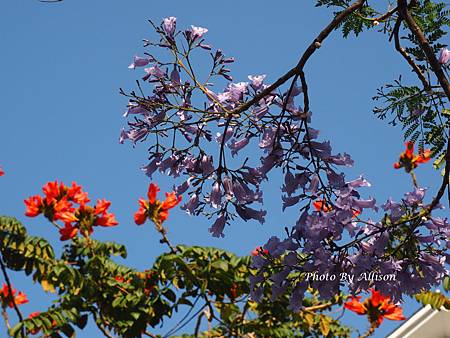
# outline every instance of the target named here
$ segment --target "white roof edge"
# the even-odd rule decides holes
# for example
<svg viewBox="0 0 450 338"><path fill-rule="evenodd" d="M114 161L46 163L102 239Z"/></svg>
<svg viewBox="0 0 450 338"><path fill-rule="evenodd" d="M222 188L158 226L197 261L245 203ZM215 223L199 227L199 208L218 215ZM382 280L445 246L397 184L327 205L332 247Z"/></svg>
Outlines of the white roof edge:
<svg viewBox="0 0 450 338"><path fill-rule="evenodd" d="M429 305L427 305L418 311L410 318L398 328L389 335L388 338L403 338L407 337L415 331L415 330L426 322L440 311L434 309ZM444 309L440 310L444 312Z"/></svg>

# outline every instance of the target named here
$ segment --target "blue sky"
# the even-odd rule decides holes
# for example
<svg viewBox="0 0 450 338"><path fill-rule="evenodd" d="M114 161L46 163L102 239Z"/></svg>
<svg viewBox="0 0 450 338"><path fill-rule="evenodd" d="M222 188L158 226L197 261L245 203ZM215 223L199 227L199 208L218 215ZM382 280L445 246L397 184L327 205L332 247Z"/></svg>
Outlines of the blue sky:
<svg viewBox="0 0 450 338"><path fill-rule="evenodd" d="M56 4L43 4L33 0L23 1L5 0L0 6L0 24L2 51L0 55L0 100L3 109L0 118L0 163L8 174L0 182L0 214L14 215L25 222L30 233L48 238L51 242L58 242L58 237L53 228L42 219L27 219L24 215L23 199L40 192L42 185L51 180L80 183L93 199L106 198L112 201L111 211L115 213L120 223L116 228L100 229L95 233L96 238L121 242L128 246L129 256L127 263L138 268L148 267L164 248L158 242L157 235L149 224L138 228L132 221L132 215L137 209L137 199L145 194L149 181L138 168L146 162L146 145L119 145L118 138L120 130L126 123L122 116L127 100L118 94L118 88L132 89L139 74L126 68L134 55L142 53L142 38L155 38L147 19L157 22L168 16L178 16L178 27L193 25L208 27L207 41L237 59L232 69L236 81L245 81L249 74L268 74L267 82L273 81L296 63L302 52L331 17L330 9L314 8L312 0L281 3L249 1L223 3L207 1L105 1L69 0ZM406 64L402 63L382 34L368 33L357 39L344 39L336 31L304 68L309 81L313 127L320 129L323 137L331 140L335 152L349 152L355 160L355 166L346 172L349 179L363 173L373 185L366 194L376 197L381 204L390 196L399 199L411 186L408 175L391 168L404 147L400 128L391 127L374 117L372 97L381 85L403 73L405 80L413 79ZM269 211L266 224L237 222L226 228L224 239L212 238L208 232L209 221L190 217L179 210L172 212L168 226L169 236L174 243L217 246L244 256L273 234L282 234L284 226L295 220L282 216L280 184L275 177L264 186L266 198L265 205ZM14 284L28 293L31 302L23 307L25 313L35 311L49 302L47 297L21 274L13 274ZM418 182L434 191L438 177L430 168L418 172ZM367 320L350 314L345 320L364 329ZM163 191L173 187L169 178L158 175L157 180ZM399 323L386 322L377 334L382 337ZM416 302L407 302L405 312L408 316L419 307ZM85 334L96 336L90 328Z"/></svg>

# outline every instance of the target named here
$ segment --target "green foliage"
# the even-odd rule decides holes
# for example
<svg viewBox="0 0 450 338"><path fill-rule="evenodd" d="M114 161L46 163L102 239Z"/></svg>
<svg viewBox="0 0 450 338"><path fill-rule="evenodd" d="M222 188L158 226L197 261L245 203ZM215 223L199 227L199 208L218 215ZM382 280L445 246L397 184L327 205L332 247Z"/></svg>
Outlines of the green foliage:
<svg viewBox="0 0 450 338"><path fill-rule="evenodd" d="M423 0L411 8L411 12L414 19L423 32L434 51L436 53L446 45L439 43L439 40L447 34L445 28L449 26L450 22L450 11L446 9L448 4L438 2L438 3L431 0ZM426 57L416 37L411 33L407 33L404 38L414 46L406 48L406 51L414 56L416 60L422 62L426 60ZM421 68L424 70L428 67L421 64Z"/></svg>
<svg viewBox="0 0 450 338"><path fill-rule="evenodd" d="M346 38L352 33L357 36L366 29L374 27L372 18L379 13L365 2L362 7L355 12L347 16L340 24L337 28L341 28L343 36ZM352 2L345 0L318 0L316 4L317 7L321 6L342 8L344 10L350 6ZM334 12L335 17L343 11L339 11Z"/></svg>
<svg viewBox="0 0 450 338"><path fill-rule="evenodd" d="M387 118L388 114L393 118L388 122L394 126L399 123L402 125L405 140L410 140L419 144L419 149L423 149L429 145L433 155L442 159L434 164L438 167L443 164L443 156L447 139L446 130L450 125L449 119L445 114L446 110L443 107L442 95L440 92L426 91L416 86L407 86L403 85L401 77L392 84L389 84L377 90L377 95L372 98L376 101L383 101L384 107L375 107L374 112L379 118L383 120Z"/></svg>
<svg viewBox="0 0 450 338"><path fill-rule="evenodd" d="M439 310L443 307L446 309L450 309L450 299L449 299L442 294L438 292L426 291L415 296L416 299L424 305L429 305L433 307L435 309Z"/></svg>
<svg viewBox="0 0 450 338"><path fill-rule="evenodd" d="M250 268L251 257L240 257L218 248L177 246L176 252L166 253L157 258L153 266L142 272L117 263L113 256L125 258L127 254L125 246L115 243L98 241L91 238L76 237L64 247L61 258L57 259L51 245L42 238L29 236L24 226L16 219L9 217L0 217L0 229L1 253L7 267L16 271L23 271L41 285L44 291L54 293L58 297L48 309L15 325L9 332L12 337L20 337L23 329L28 335L41 334L51 337L73 337L76 327L83 329L90 318L102 331L114 333L121 337L140 337L143 331L162 324L165 317L170 317L176 312L187 310L187 314L180 324L168 332L173 335L190 320L196 320L198 329L197 335L201 337L237 336L242 337L295 337L302 336L349 337L349 329L340 325L336 319L324 313L335 304L342 305L343 298L339 295L332 303L324 303L318 300L318 295L313 292L304 301L305 311L295 312L288 310L289 297L285 295L272 302L270 284L265 290L261 304L249 300L249 278L253 272ZM201 321L205 320L217 324L207 332L200 332Z"/></svg>

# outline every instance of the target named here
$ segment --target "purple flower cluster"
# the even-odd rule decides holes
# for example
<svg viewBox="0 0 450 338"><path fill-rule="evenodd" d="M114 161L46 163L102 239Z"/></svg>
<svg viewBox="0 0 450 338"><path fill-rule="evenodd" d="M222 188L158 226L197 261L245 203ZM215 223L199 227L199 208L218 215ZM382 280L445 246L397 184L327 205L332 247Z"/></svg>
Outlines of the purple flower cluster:
<svg viewBox="0 0 450 338"><path fill-rule="evenodd" d="M296 80L286 92L272 92L264 96L259 94L268 88L265 75L250 75L247 82L234 82L228 65L234 62L234 58L226 57L220 49L215 50L203 40L208 29L194 26L184 31L177 31L175 17L168 17L158 26L154 26L160 38L156 43L146 40L146 46L158 47L168 52L167 60L158 59L148 52L143 56L135 56L129 69L144 68L138 92L124 93L130 100L124 116L128 119L128 128L121 131L120 142L128 140L134 144L145 141L149 143L149 163L141 168L150 178L157 172L181 179L180 185L173 187L177 194L187 195L182 209L191 215L204 215L211 219L210 233L215 237L223 237L225 227L234 217L265 223L266 211L256 205L263 203L262 184L276 167L284 172L282 191L283 210L294 207L299 210L299 217L284 240L272 236L264 246L268 254L254 256L253 265L259 272L251 278L253 299L258 300L262 294L262 289L269 282L274 300L289 288L292 292L290 308L300 309L302 298L308 287L318 289L322 298L330 298L342 289L339 278L325 283L304 278L308 274L357 276L347 284L353 294L373 286L396 299L401 299L402 294L413 294L422 288L428 288L440 282L446 273L445 265L450 229L447 219L423 217L425 189L418 188L407 194L401 202L395 202L390 199L380 207L386 213L380 222L365 221L359 216L367 209L378 211L375 198L362 198L359 189L371 186L362 176L352 181L345 182L345 175L336 168L353 166L353 161L347 153L334 153L330 143L319 139L319 131L309 126L312 114L296 103L296 98L305 94ZM203 51L211 56L210 72L202 79L196 74L191 57L192 50ZM392 274L397 278L389 281L357 277L371 272L387 275ZM222 91L214 87L213 80L225 84ZM144 94L144 83L151 84L151 94ZM247 109L240 109L250 101Z"/></svg>
<svg viewBox="0 0 450 338"><path fill-rule="evenodd" d="M296 291L291 296L291 309L298 310L301 306L301 301L307 286L318 289L322 298L329 298L341 291L343 278L351 293L358 293L373 286L383 294L389 294L394 300L401 300L403 294L414 295L425 289L436 287L448 273L446 266L450 260L448 253L450 246L450 224L447 218L423 217L425 189L417 188L405 194L401 202L395 202L390 198L381 207L386 214L380 222L367 221L362 223L357 215L368 207L377 210L374 199L363 200L359 198L358 188L370 185L367 181L361 177L334 190L335 196L332 210L304 211L292 229L290 236L283 241L274 236L262 247L270 253L266 256L260 255L253 258L253 266L259 270L258 274L251 278L255 300L265 286L267 279L271 281L272 294L274 299L291 285ZM339 276L335 279L327 279L326 283L318 279L307 280L307 275ZM281 260L281 264L274 264L274 260ZM342 235L345 228L347 235ZM304 277L299 279L299 273Z"/></svg>

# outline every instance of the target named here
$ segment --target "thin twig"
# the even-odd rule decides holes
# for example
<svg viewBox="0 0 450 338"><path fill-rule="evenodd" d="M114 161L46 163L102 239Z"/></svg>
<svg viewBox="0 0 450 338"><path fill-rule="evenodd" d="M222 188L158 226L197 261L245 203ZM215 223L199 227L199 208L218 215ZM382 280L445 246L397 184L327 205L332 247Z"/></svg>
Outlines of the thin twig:
<svg viewBox="0 0 450 338"><path fill-rule="evenodd" d="M308 47L301 57L297 65L282 76L271 85L250 100L233 110L231 114L238 114L247 110L253 105L289 80L291 78L300 73L308 60L317 49L321 47L322 42L327 38L332 31L340 25L345 18L363 6L365 0L358 0L341 12L325 27Z"/></svg>
<svg viewBox="0 0 450 338"><path fill-rule="evenodd" d="M203 314L205 313L201 312L197 319L196 325L195 327L194 336L197 338L199 333L202 317L205 315Z"/></svg>
<svg viewBox="0 0 450 338"><path fill-rule="evenodd" d="M3 261L3 257L0 257L0 264L2 272L9 290L8 297L9 295L10 300L12 303L20 322L23 322L23 316L16 303L14 299L14 297L12 293L12 285L9 277L7 273L6 267ZM21 329L21 333L22 337L25 337L24 327L22 325Z"/></svg>
<svg viewBox="0 0 450 338"><path fill-rule="evenodd" d="M9 318L5 308L3 308L2 311L2 316L5 322L6 328L7 326L8 332L11 328L11 326L9 322Z"/></svg>
<svg viewBox="0 0 450 338"><path fill-rule="evenodd" d="M333 304L332 302L328 302L326 303L325 303L313 306L307 307L304 308L303 311L307 311L312 312L319 310L323 310L331 307Z"/></svg>
<svg viewBox="0 0 450 338"><path fill-rule="evenodd" d="M162 237L160 241L162 243L167 245L172 253L177 253L177 248L172 245L167 236L167 232L165 228L160 224L159 225L155 223L157 230L161 235Z"/></svg>
<svg viewBox="0 0 450 338"><path fill-rule="evenodd" d="M424 90L428 91L431 89L430 85L423 74L419 67L417 65L402 46L400 45L399 30L401 25L402 19L400 16L397 20L393 30L393 35L395 43L395 47L398 52L399 52L412 68L422 83L424 88Z"/></svg>

